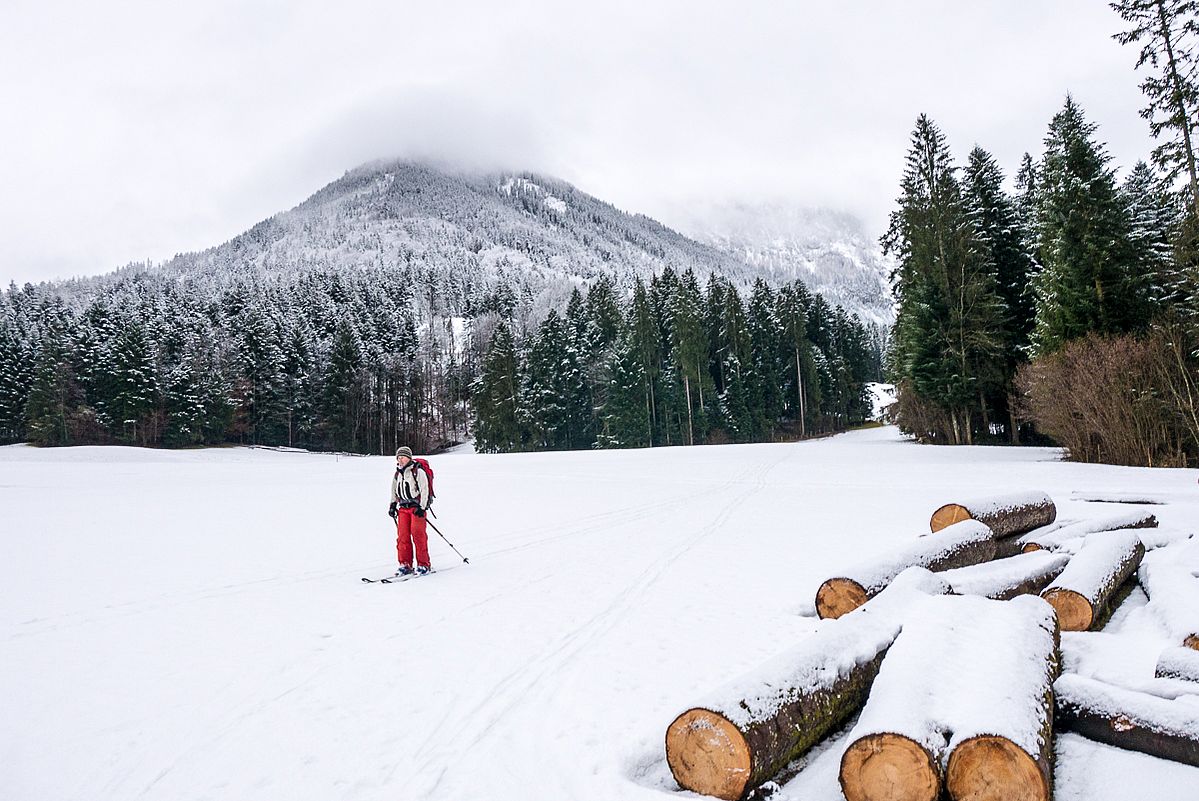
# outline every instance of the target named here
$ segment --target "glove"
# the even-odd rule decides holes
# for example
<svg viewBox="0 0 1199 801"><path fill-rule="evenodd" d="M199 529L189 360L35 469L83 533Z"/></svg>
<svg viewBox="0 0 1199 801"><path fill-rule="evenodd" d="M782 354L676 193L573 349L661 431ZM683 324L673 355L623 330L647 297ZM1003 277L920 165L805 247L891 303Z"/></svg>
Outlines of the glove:
<svg viewBox="0 0 1199 801"><path fill-rule="evenodd" d="M418 506L415 508L414 513L417 517L423 518L426 517L426 510Z"/></svg>
<svg viewBox="0 0 1199 801"><path fill-rule="evenodd" d="M391 502L389 506L388 511L389 516L393 519L397 519L397 510L395 502Z"/></svg>

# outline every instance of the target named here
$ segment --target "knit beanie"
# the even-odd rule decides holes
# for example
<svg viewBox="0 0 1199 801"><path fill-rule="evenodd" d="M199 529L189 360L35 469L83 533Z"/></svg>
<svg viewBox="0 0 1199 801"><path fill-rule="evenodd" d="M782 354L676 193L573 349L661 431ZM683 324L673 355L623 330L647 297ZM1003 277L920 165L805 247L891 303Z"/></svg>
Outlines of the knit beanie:
<svg viewBox="0 0 1199 801"><path fill-rule="evenodd" d="M407 446L401 446L396 451L396 457L405 456L411 459L413 456L413 452L411 448Z"/></svg>

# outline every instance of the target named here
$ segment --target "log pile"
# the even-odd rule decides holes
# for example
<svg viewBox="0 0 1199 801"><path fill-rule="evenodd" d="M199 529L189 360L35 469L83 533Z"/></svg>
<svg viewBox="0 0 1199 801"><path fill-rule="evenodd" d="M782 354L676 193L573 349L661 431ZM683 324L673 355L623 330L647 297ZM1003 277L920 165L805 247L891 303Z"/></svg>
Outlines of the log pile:
<svg viewBox="0 0 1199 801"><path fill-rule="evenodd" d="M666 735L667 762L676 781L685 789L723 799L741 799L829 734L862 706L887 650L897 635L906 609L931 593L948 593L948 585L925 570L906 571L867 607L826 624L795 648L779 656L756 671L716 691L706 701L680 714L668 727Z"/></svg>
<svg viewBox="0 0 1199 801"><path fill-rule="evenodd" d="M1105 619L1126 580L1134 575L1144 555L1144 547L1137 536L1130 532L1114 532L1110 536L1088 541L1062 572L1040 595L1057 610L1059 623L1063 631L1085 631L1099 626Z"/></svg>
<svg viewBox="0 0 1199 801"><path fill-rule="evenodd" d="M861 709L861 715L847 736L838 775L846 800L903 799L993 801L1051 799L1054 729L1199 766L1199 542L1186 531L1158 528L1156 516L1137 511L1082 521L1056 521L1057 508L1045 493L1026 493L943 505L931 517L932 532L846 569L821 583L814 597L821 628L797 646L677 716L665 733L667 764L681 788L720 798L745 800ZM1147 608L1178 643L1160 654L1153 676L1142 661L1133 676L1123 658L1125 634L1094 634L1138 582L1150 599ZM1060 631L1068 631L1069 670L1087 673L1061 673Z"/></svg>
<svg viewBox="0 0 1199 801"><path fill-rule="evenodd" d="M1032 596L1004 602L972 597L928 598L908 620L884 661L863 713L851 733L840 766L840 783L848 801L883 798L936 800L946 788L954 798L991 799L1030 798L1046 801L1050 798L1052 742L1052 685L1058 666L1056 625L1052 608Z"/></svg>
<svg viewBox="0 0 1199 801"><path fill-rule="evenodd" d="M996 556L996 544L992 532L986 525L973 521L964 521L953 525L937 536L920 537L889 552L852 566L840 574L824 581L816 591L815 604L817 614L823 619L837 618L857 608L879 593L901 572L910 567L922 567L929 570L938 571L989 561Z"/></svg>

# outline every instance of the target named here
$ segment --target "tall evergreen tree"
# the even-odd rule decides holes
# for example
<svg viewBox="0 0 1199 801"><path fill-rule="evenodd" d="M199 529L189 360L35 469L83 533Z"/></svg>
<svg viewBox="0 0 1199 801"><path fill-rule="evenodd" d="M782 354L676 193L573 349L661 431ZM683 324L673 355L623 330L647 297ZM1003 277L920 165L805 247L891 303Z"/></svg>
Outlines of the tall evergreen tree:
<svg viewBox="0 0 1199 801"><path fill-rule="evenodd" d="M882 241L886 251L897 257L896 290L899 302L893 356L901 390L942 408L950 421L949 435L955 444L973 442L973 415L979 404L980 377L1003 351L1002 305L995 286L995 273L966 204L943 133L923 114L917 120L902 182L898 210L892 213L889 228Z"/></svg>
<svg viewBox="0 0 1199 801"><path fill-rule="evenodd" d="M1104 147L1093 138L1097 126L1086 121L1079 106L1068 96L1064 108L1053 117L1045 143L1045 151L1039 172L1037 234L1042 267L1035 284L1037 306L1033 342L1036 353L1051 353L1064 343L1092 331L1105 334L1132 332L1146 325L1151 313L1148 280L1138 272L1130 244L1128 216Z"/></svg>
<svg viewBox="0 0 1199 801"><path fill-rule="evenodd" d="M475 446L480 452L502 452L522 449L524 442L521 429L521 411L520 407L521 373L518 355L511 332L506 322L501 320L493 333L479 376L472 388Z"/></svg>
<svg viewBox="0 0 1199 801"><path fill-rule="evenodd" d="M1199 87L1199 0L1120 0L1109 4L1132 27L1114 37L1122 44L1141 44L1136 69L1148 66L1150 72L1140 86L1149 103L1140 113L1149 122L1152 136L1162 142L1153 152L1154 163L1165 172L1167 182L1172 182L1181 175L1186 177L1188 203L1191 219L1199 219Z"/></svg>

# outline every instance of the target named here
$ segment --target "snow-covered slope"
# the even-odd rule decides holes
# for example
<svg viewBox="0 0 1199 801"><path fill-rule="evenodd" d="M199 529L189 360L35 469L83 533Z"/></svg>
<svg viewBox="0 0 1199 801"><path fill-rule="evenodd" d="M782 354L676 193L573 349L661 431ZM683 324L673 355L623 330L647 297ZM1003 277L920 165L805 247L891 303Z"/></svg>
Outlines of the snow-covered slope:
<svg viewBox="0 0 1199 801"><path fill-rule="evenodd" d="M606 274L627 287L635 276L647 277L669 266L677 271L693 269L702 277L716 270L741 284L750 281L759 271L727 254L691 240L645 216L626 213L562 181L529 173L468 173L414 161L384 161L364 165L345 174L296 207L264 221L230 241L200 253L180 255L166 264L166 270L188 275L257 271L273 273L321 268L412 267L421 280L437 286L439 295L459 299L462 307L499 294L512 300L542 298L542 305L559 304L576 284Z"/></svg>
<svg viewBox="0 0 1199 801"><path fill-rule="evenodd" d="M851 215L826 209L805 208L786 204L730 203L692 206L678 215L677 226L690 236L746 262L774 280L783 281L801 279L812 289L866 320L889 326L894 321L894 306L888 277L893 266L874 237L867 234L861 221Z"/></svg>
<svg viewBox="0 0 1199 801"><path fill-rule="evenodd" d="M918 447L886 427L807 443L504 455L458 453L436 457L439 527L472 562L465 566L434 533L430 545L438 575L398 585L364 585L357 579L394 569L394 541L385 509L391 459L243 449L152 451L124 448L0 448L4 558L0 560L0 687L4 687L0 731L0 798L11 801L164 799L524 801L578 799L661 801L680 797L665 764L662 735L672 718L714 689L791 647L820 624L798 613L845 553L881 550L926 532L930 511L948 499L1040 487L1055 497L1061 517L1078 519L1128 508L1070 499L1072 493L1153 492L1163 526L1197 526L1196 470L1156 470L1061 463L1052 449ZM1061 737L1056 790L1059 801L1117 801L1152 787L1155 801L1191 800L1199 770L1066 737ZM776 798L836 800L840 740L821 746ZM1146 648L1163 639L1147 629Z"/></svg>

